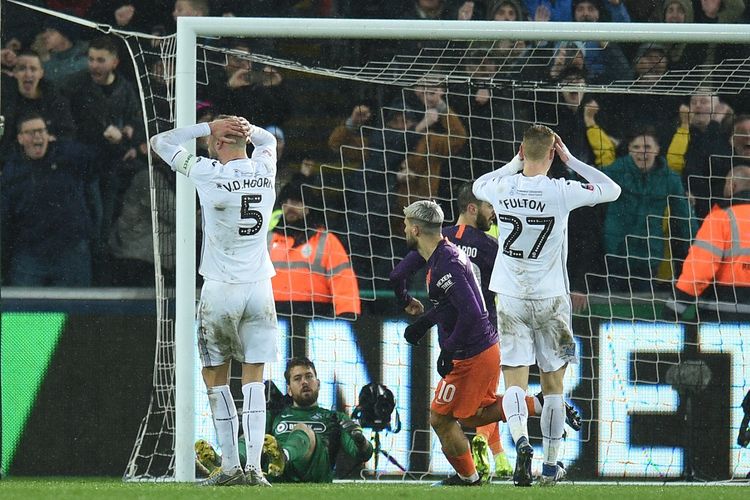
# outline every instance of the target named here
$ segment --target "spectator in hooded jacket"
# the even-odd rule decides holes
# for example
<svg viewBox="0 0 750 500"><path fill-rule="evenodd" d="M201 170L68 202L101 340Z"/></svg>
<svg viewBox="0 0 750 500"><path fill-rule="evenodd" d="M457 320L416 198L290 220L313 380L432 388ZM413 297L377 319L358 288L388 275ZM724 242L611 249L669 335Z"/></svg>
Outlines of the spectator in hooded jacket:
<svg viewBox="0 0 750 500"><path fill-rule="evenodd" d="M656 132L649 128L633 130L623 143L628 149L602 170L622 188L621 196L607 207L604 225L604 246L606 254L607 273L612 277L611 282L612 289L623 290L646 291L653 289L651 279L657 275L657 270L665 255L665 238L663 227L665 213L668 208L671 223L672 257L678 259L685 254L692 235L691 222L692 212L679 175L670 170L661 151Z"/></svg>

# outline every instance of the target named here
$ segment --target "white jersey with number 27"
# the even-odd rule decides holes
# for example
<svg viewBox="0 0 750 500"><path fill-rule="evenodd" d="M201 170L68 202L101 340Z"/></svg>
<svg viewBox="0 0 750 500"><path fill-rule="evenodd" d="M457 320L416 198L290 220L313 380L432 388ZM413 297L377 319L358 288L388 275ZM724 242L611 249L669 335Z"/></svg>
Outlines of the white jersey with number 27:
<svg viewBox="0 0 750 500"><path fill-rule="evenodd" d="M589 184L561 179L551 179L543 175L527 177L520 173L508 174L521 168L519 162L507 175L498 175L499 171L491 172L477 179L472 189L476 197L493 204L499 227L498 243L500 247L495 262L490 282L490 289L498 293L519 298L542 299L569 294L569 286L566 267L567 255L567 225L570 211L581 206L592 205L617 198L621 188L608 179L602 183ZM585 164L588 169L596 170Z"/></svg>

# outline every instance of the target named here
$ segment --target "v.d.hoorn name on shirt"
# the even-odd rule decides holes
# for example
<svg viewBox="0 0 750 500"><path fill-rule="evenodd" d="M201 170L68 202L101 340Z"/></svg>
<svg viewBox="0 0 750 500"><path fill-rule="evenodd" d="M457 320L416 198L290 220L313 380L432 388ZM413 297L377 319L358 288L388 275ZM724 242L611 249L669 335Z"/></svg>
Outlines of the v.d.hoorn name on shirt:
<svg viewBox="0 0 750 500"><path fill-rule="evenodd" d="M255 177L253 178L246 178L239 180L234 180L224 183L220 183L216 186L221 189L225 189L230 192L244 189L263 188L274 189L274 182L272 178L262 177L259 178Z"/></svg>

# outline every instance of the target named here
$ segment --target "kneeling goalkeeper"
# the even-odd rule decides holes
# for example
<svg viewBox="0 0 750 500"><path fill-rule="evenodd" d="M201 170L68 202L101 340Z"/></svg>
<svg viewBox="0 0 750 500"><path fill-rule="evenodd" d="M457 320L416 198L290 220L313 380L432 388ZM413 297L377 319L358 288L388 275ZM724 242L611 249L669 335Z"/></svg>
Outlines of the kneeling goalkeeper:
<svg viewBox="0 0 750 500"><path fill-rule="evenodd" d="M322 408L317 405L320 385L314 363L304 356L290 359L284 373L291 402L276 411L268 410L267 415L266 433L263 450L263 458L268 464L268 478L273 482L328 483L333 482L336 457L340 448L358 463L369 461L373 453L373 446L363 433L362 428L345 414ZM213 451L205 441L199 441L196 445L196 451L202 464L211 467L219 464L210 463Z"/></svg>

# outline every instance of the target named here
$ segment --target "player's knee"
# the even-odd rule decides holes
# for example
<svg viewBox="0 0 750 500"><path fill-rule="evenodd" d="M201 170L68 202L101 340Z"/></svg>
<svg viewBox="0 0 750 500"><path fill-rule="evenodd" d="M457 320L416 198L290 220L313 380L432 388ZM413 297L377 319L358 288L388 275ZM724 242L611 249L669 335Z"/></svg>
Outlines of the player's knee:
<svg viewBox="0 0 750 500"><path fill-rule="evenodd" d="M207 387L214 387L228 384L228 372L229 364L225 363L217 366L207 366L202 368L202 375L204 382Z"/></svg>
<svg viewBox="0 0 750 500"><path fill-rule="evenodd" d="M552 372L542 372L540 378L543 394L557 394L562 393L564 384L564 377L566 365L557 370Z"/></svg>
<svg viewBox="0 0 750 500"><path fill-rule="evenodd" d="M455 425L455 419L449 416L443 415L431 410L430 413L430 424L437 434L438 433L446 428L450 425Z"/></svg>
<svg viewBox="0 0 750 500"><path fill-rule="evenodd" d="M314 448L316 441L316 436L313 430L306 424L302 423L297 423L292 430L292 432L298 431L304 433L307 437L310 443L310 448Z"/></svg>

